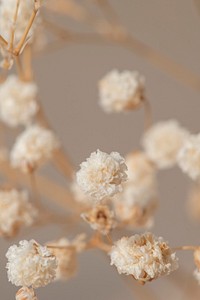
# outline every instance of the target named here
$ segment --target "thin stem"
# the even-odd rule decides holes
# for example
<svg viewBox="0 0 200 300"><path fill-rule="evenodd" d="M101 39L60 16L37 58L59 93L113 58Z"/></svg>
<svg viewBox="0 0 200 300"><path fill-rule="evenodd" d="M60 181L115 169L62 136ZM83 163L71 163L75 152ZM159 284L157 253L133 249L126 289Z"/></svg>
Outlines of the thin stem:
<svg viewBox="0 0 200 300"><path fill-rule="evenodd" d="M3 47L7 47L8 46L8 42L0 35L0 45Z"/></svg>
<svg viewBox="0 0 200 300"><path fill-rule="evenodd" d="M18 56L15 57L15 61L16 69L19 77L23 82L24 78L24 72L20 57Z"/></svg>
<svg viewBox="0 0 200 300"><path fill-rule="evenodd" d="M96 0L96 2L97 4L104 14L108 21L110 21L110 23L117 24L121 23L119 22L119 18L115 11L111 5L108 0Z"/></svg>
<svg viewBox="0 0 200 300"><path fill-rule="evenodd" d="M25 49L23 55L24 72L24 80L27 81L31 81L33 79L32 62L32 50L30 45L28 44Z"/></svg>
<svg viewBox="0 0 200 300"><path fill-rule="evenodd" d="M13 50L14 55L18 56L21 51L21 50L23 47L30 30L32 26L38 11L38 9L34 8L33 12L32 13L26 28L23 35L22 36L22 37L17 46L14 50L14 52Z"/></svg>
<svg viewBox="0 0 200 300"><path fill-rule="evenodd" d="M175 251L187 250L185 251L189 250L193 250L192 251L196 250L200 248L200 246L194 246L188 245L190 246L183 246L171 248Z"/></svg>
<svg viewBox="0 0 200 300"><path fill-rule="evenodd" d="M146 97L143 102L144 112L144 130L146 131L151 127L153 123L152 110L150 102Z"/></svg>
<svg viewBox="0 0 200 300"><path fill-rule="evenodd" d="M18 15L19 6L20 2L20 0L17 0L16 7L13 20L12 29L11 27L10 42L9 51L12 51L13 50L14 36L16 27L16 23Z"/></svg>

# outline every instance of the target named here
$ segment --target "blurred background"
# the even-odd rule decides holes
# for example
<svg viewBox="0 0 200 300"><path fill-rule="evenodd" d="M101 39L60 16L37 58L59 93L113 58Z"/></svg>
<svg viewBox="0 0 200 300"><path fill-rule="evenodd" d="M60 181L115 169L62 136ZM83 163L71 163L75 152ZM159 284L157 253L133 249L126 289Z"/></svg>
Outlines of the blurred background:
<svg viewBox="0 0 200 300"><path fill-rule="evenodd" d="M104 152L119 151L123 156L132 150L140 148L140 142L143 132L143 122L144 114L142 109L126 114L105 114L98 105L97 82L109 71L114 68L121 70L137 70L146 77L146 94L152 106L154 121L172 119L176 119L193 133L198 133L200 129L200 105L200 91L183 84L132 51L116 45L93 43L67 43L62 48L44 53L34 59L34 65L35 77L40 89L40 97L48 117L53 127L61 139L77 168L82 161L98 148ZM200 295L200 290L192 275L194 268L192 253L188 252L178 253L180 264L180 270L168 277L164 277L142 287L136 284L133 279L119 276L115 268L109 265L109 261L99 250L84 252L79 258L79 270L76 277L62 283L54 283L37 291L39 300L63 300L67 299L108 300L177 299L198 299ZM186 0L169 1L165 0L109 0L120 18L121 22L133 36L163 54L200 76L200 13L198 5L198 1ZM157 235L163 236L173 246L200 244L199 224L192 221L188 216L186 204L191 181L176 168L159 172L160 205L155 218L155 225L152 231ZM1 240L1 279L0 283L1 299L8 300L13 299L16 288L7 282L4 254L13 241L7 241ZM51 225L25 234L14 239L16 243L23 238L35 238L38 242L44 243L61 235L61 231L58 227ZM50 177L63 181L50 167L44 170ZM75 26L72 21L68 21L68 26ZM134 232L126 232L128 236Z"/></svg>

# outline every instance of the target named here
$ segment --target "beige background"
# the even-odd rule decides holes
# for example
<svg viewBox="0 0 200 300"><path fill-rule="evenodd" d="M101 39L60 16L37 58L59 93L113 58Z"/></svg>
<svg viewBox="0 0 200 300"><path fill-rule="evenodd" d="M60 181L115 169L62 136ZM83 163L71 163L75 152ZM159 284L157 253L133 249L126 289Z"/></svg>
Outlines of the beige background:
<svg viewBox="0 0 200 300"><path fill-rule="evenodd" d="M97 148L109 152L113 150L119 151L123 155L130 151L139 147L141 135L143 130L143 112L139 111L128 114L110 115L104 114L98 106L97 95L97 81L112 68L137 70L146 76L146 93L152 105L155 120L175 118L183 125L195 133L199 132L200 126L200 100L199 93L183 85L136 55L120 47L91 45L70 45L58 51L38 58L34 63L36 78L40 86L41 97L47 113L55 129L59 134L65 146L78 168L78 164ZM159 51L167 55L200 75L200 15L192 0L113 0L112 2L121 17L123 24L127 26L133 35ZM133 288L133 292L116 272L115 268L110 267L109 263L101 253L96 251L84 254L80 258L80 266L78 276L65 283L56 283L38 291L39 300L72 299L103 300L118 300L143 299L135 293L152 289L157 294L152 299L183 299L183 294L177 292L174 283L167 278L163 278L152 283L143 288L136 288L133 281L129 281ZM160 206L156 216L155 226L153 230L155 234L164 236L174 246L185 244L200 244L199 224L192 223L188 218L185 208L187 192L191 182L177 168L172 170L164 171L159 175L160 197ZM1 241L1 265L0 300L13 300L15 288L7 282L6 273L4 272L5 260L2 258L11 241ZM40 243L56 237L60 232L58 228L48 227L31 233L25 238L35 237ZM191 253L180 253L180 265L192 272L194 267ZM182 280L181 287L187 286L187 280ZM192 299L197 299L200 295L200 286L199 294ZM147 295L146 299L150 299Z"/></svg>

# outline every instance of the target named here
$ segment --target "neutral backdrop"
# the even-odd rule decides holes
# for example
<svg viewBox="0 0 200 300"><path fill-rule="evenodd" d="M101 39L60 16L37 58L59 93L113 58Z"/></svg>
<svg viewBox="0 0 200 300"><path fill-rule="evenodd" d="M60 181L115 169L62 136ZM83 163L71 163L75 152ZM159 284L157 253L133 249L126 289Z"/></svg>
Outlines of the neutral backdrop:
<svg viewBox="0 0 200 300"><path fill-rule="evenodd" d="M200 93L180 83L145 60L121 47L111 46L75 44L67 46L57 51L38 57L34 62L34 68L36 75L36 79L40 87L41 99L52 125L63 141L64 145L77 167L90 153L98 148L105 152L118 151L123 155L134 149L140 148L140 141L143 130L143 110L125 114L107 115L100 108L98 104L97 82L105 73L114 68L137 70L146 76L146 94L152 105L153 109L154 121L175 118L192 132L197 134L200 130ZM124 25L128 27L131 33L142 41L186 67L200 76L200 13L192 0L113 0L112 4L116 9ZM186 287L189 282L185 276L180 283L175 274L168 278L163 278L151 283L144 287L138 287L132 279L126 284L123 276L119 276L114 268L109 266L109 262L98 250L81 255L79 262L79 271L76 277L67 282L52 284L45 288L38 290L39 300L71 299L96 300L118 300L143 299L139 293L154 291L153 299L183 299L183 287ZM156 235L160 235L169 241L172 246L200 243L199 224L191 221L185 207L188 191L191 181L176 168L166 171L159 173L160 206L156 215L153 231ZM15 287L8 283L6 274L4 270L6 261L3 257L8 247L13 242L1 240L1 262L0 299L5 300L14 299ZM60 233L58 228L49 226L39 231L34 231L26 235L27 239L33 237L42 243L57 237ZM181 268L177 274L183 275L183 269L192 274L194 267L191 253L183 253L179 255ZM199 295L189 299L198 299L200 292L199 286ZM181 291L177 291L177 286L181 287ZM49 169L51 176L55 176ZM151 299L147 295L144 299ZM17 236L15 243L19 240Z"/></svg>

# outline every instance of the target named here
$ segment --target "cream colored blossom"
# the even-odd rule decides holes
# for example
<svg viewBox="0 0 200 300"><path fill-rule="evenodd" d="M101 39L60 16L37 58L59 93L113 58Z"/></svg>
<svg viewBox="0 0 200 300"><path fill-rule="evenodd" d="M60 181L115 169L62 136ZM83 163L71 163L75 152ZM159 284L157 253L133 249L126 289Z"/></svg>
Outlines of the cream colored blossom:
<svg viewBox="0 0 200 300"><path fill-rule="evenodd" d="M138 107L142 102L144 98L144 78L138 72L134 71L124 71L120 73L118 70L111 70L99 83L99 90L100 104L103 109L108 113L113 112L118 112L132 110Z"/></svg>
<svg viewBox="0 0 200 300"><path fill-rule="evenodd" d="M114 214L113 211L110 210L108 206L104 205L97 205L87 212L81 215L84 220L90 224L91 228L100 232L101 234L106 235L116 226L116 222L114 218Z"/></svg>
<svg viewBox="0 0 200 300"><path fill-rule="evenodd" d="M143 138L142 142L146 153L149 158L155 163L157 167L162 169L172 167L176 162L178 153L187 137L188 133L182 128L180 126L175 120L169 120L167 121L159 122L151 127L146 133Z"/></svg>
<svg viewBox="0 0 200 300"><path fill-rule="evenodd" d="M17 139L11 152L11 164L15 167L19 167L22 171L27 172L31 171L38 167L40 164L48 159L50 159L53 154L53 151L59 147L59 143L56 137L52 131L48 129L42 127L38 125L32 125L19 135Z"/></svg>
<svg viewBox="0 0 200 300"><path fill-rule="evenodd" d="M16 294L16 298L14 299L19 300L38 300L38 299L35 294L34 290L31 288L23 287L19 289Z"/></svg>
<svg viewBox="0 0 200 300"><path fill-rule="evenodd" d="M126 175L127 168L124 160L118 152L113 152L109 154L99 151L93 152L87 160L80 165L80 169L77 173L77 182L84 192L96 200L96 202L99 202L105 198L112 196L118 192L122 191L122 184L127 178L127 173Z"/></svg>
<svg viewBox="0 0 200 300"><path fill-rule="evenodd" d="M14 127L18 125L26 125L30 123L32 118L38 110L38 105L36 99L38 89L36 84L32 82L24 82L19 79L16 75L10 75L0 86L0 117L3 122L8 125Z"/></svg>
<svg viewBox="0 0 200 300"><path fill-rule="evenodd" d="M200 286L200 269L198 269L196 268L193 273L194 277L197 281Z"/></svg>
<svg viewBox="0 0 200 300"><path fill-rule="evenodd" d="M62 238L56 241L49 242L48 245L50 245L51 253L55 256L57 260L58 266L56 270L56 275L55 280L67 280L75 275L77 268L77 253L81 252L84 249L85 245L85 235L80 235L70 242L67 238Z"/></svg>
<svg viewBox="0 0 200 300"><path fill-rule="evenodd" d="M0 5L0 33L3 37L5 40L10 41L11 31L14 25L15 31L14 40L14 46L18 43L22 36L26 28L32 13L34 9L34 1L30 0L26 0L20 1L19 7L18 10L18 15L16 23L14 24L14 17L16 9L17 1L15 0L1 0ZM36 19L32 26L28 35L28 38L32 37L39 21L39 15L37 15Z"/></svg>
<svg viewBox="0 0 200 300"><path fill-rule="evenodd" d="M19 242L19 246L15 245L11 246L8 250L6 254L8 261L6 268L8 273L8 278L11 283L17 286L20 286L37 288L45 286L54 280L56 273L57 263L56 258L47 248L40 245L34 240L28 241L24 240Z"/></svg>
<svg viewBox="0 0 200 300"><path fill-rule="evenodd" d="M86 195L80 187L75 180L73 181L72 182L70 188L73 195L74 199L78 204L88 207L90 207L92 203L91 198Z"/></svg>
<svg viewBox="0 0 200 300"><path fill-rule="evenodd" d="M153 224L153 215L157 206L158 198L157 194L156 173L154 166L148 158L145 153L141 152L133 152L126 157L126 162L128 169L128 179L126 183L124 183L122 192L113 198L113 207L117 217L120 221L124 222L130 227L143 227L150 228Z"/></svg>
<svg viewBox="0 0 200 300"><path fill-rule="evenodd" d="M0 235L7 236L12 236L16 234L20 229L20 228L24 226L28 226L32 225L38 214L38 213L31 203L29 201L27 192L23 190L19 191L15 189L1 189L0 192Z"/></svg>
<svg viewBox="0 0 200 300"><path fill-rule="evenodd" d="M190 135L185 142L178 155L178 164L182 171L192 178L193 180L197 180L200 179L200 134L196 135Z"/></svg>
<svg viewBox="0 0 200 300"><path fill-rule="evenodd" d="M173 271L177 269L178 265L176 256L174 252L170 248L166 242L161 238L156 237L150 233L146 233L141 235L136 235L129 237L124 237L116 242L112 248L110 253L111 261L111 265L115 265L117 269L120 274L132 275L135 279L140 281L144 283L150 281L159 277L163 275L168 275Z"/></svg>

